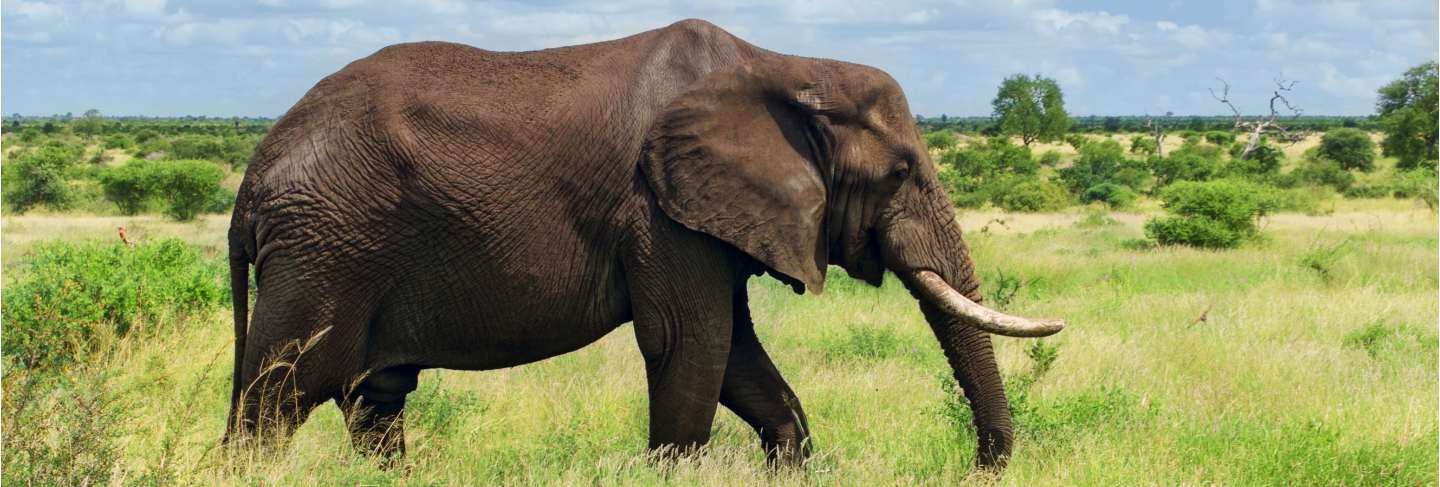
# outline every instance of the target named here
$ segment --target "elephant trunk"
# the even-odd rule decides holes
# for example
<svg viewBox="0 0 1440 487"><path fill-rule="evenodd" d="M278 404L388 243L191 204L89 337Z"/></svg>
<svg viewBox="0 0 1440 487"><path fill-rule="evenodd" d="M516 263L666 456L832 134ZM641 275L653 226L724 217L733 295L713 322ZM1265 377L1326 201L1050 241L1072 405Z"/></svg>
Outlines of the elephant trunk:
<svg viewBox="0 0 1440 487"><path fill-rule="evenodd" d="M910 221L890 238L893 267L919 302L923 313L938 340L953 371L955 379L971 408L979 442L975 465L980 469L999 470L1005 467L1013 447L1012 417L989 333L1017 336L1043 336L1059 331L1064 323L1054 320L1032 320L1008 315L983 307L979 280L948 199L941 193L932 203L934 208L926 222Z"/></svg>

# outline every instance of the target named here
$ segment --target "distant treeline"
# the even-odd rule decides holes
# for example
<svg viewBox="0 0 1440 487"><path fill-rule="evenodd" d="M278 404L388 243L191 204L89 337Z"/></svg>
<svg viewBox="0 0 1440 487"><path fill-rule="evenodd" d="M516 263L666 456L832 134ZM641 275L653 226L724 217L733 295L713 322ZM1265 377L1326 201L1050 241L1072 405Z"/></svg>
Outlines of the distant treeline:
<svg viewBox="0 0 1440 487"><path fill-rule="evenodd" d="M1069 133L1120 133L1149 131L1146 125L1148 120L1158 123L1167 131L1187 131L1200 132L1233 130L1235 117L1227 116L1092 116L1070 117ZM1284 118L1278 123L1288 129L1294 130L1323 132L1333 128L1357 128L1369 131L1378 129L1376 116L1300 116ZM928 117L917 115L916 120L923 133L944 129L965 133L988 135L998 135L1000 128L995 117L952 117L944 115L937 117Z"/></svg>
<svg viewBox="0 0 1440 487"><path fill-rule="evenodd" d="M81 115L23 116L15 114L0 119L0 133L21 133L29 129L44 135L51 135L68 131L78 135L102 135L121 134L136 135L142 131L151 131L163 135L236 135L265 134L274 123L276 119L253 117L213 117L193 116L175 117L103 116L96 114Z"/></svg>
<svg viewBox="0 0 1440 487"><path fill-rule="evenodd" d="M61 115L43 116L10 115L3 118L0 131L17 133L28 127L33 127L45 134L55 133L70 124L78 134L94 130L93 134L127 133L132 134L144 129L151 129L166 135L200 134L204 135L263 134L274 124L275 119L259 117L210 117L198 116L166 117L112 116L94 117ZM1224 131L1233 129L1234 118L1227 116L1092 116L1071 117L1069 132L1095 133L1147 132L1146 122L1152 119L1168 131ZM916 115L916 121L923 133L944 129L970 134L997 135L999 128L994 117L980 116L953 117L944 115L932 117ZM1346 127L1373 131L1378 129L1376 116L1301 116L1284 118L1280 123L1288 129L1323 132L1333 128Z"/></svg>

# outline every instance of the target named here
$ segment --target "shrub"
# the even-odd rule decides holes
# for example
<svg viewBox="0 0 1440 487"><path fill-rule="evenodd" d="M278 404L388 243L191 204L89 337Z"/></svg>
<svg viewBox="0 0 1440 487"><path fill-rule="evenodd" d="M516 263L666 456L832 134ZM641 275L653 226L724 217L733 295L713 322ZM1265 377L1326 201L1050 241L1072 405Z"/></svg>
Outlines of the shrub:
<svg viewBox="0 0 1440 487"><path fill-rule="evenodd" d="M1204 134L1204 139L1209 142L1218 146L1226 146L1234 143L1235 139L1235 135L1233 132L1223 131L1209 131Z"/></svg>
<svg viewBox="0 0 1440 487"><path fill-rule="evenodd" d="M178 161L155 161L145 166L146 168L149 192L166 203L165 213L178 220L187 221L192 219L208 206L215 194L221 190L220 183L225 175L224 171L211 162L197 160L182 160Z"/></svg>
<svg viewBox="0 0 1440 487"><path fill-rule="evenodd" d="M141 160L135 160L118 167L108 169L100 174L99 179L105 199L114 203L119 207L122 214L130 215L138 214L143 208L150 195L147 166L150 162Z"/></svg>
<svg viewBox="0 0 1440 487"><path fill-rule="evenodd" d="M1134 154L1143 155L1156 155L1158 148L1155 139L1147 135L1136 135L1131 138L1130 152Z"/></svg>
<svg viewBox="0 0 1440 487"><path fill-rule="evenodd" d="M1165 188L1161 193L1163 205L1173 216L1154 218L1146 222L1144 229L1147 236L1164 245L1184 245L1215 249L1236 247L1244 240L1257 234L1255 218L1265 214L1271 203L1264 188L1257 185L1236 181L1221 180L1206 182L1179 182Z"/></svg>
<svg viewBox="0 0 1440 487"><path fill-rule="evenodd" d="M1082 194L1087 189L1096 185L1109 182L1137 188L1147 185L1149 177L1142 164L1125 158L1120 144L1111 139L1085 145L1080 151L1080 155L1070 167L1057 170L1059 178L1069 192L1077 195Z"/></svg>
<svg viewBox="0 0 1440 487"><path fill-rule="evenodd" d="M1052 150L1041 153L1038 161L1041 166L1050 167L1054 167L1060 162L1061 156L1059 152Z"/></svg>
<svg viewBox="0 0 1440 487"><path fill-rule="evenodd" d="M1007 211L1028 212L1054 211L1068 206L1070 202L1070 197L1062 187L1050 182L1032 178L1020 182L1010 187L1000 198L996 204Z"/></svg>
<svg viewBox="0 0 1440 487"><path fill-rule="evenodd" d="M1111 208L1119 209L1131 207L1138 199L1139 195L1127 186L1111 183L1103 183L1086 189L1080 200L1085 203L1098 201L1104 203Z"/></svg>
<svg viewBox="0 0 1440 487"><path fill-rule="evenodd" d="M3 173L5 200L16 213L22 213L40 205L61 209L69 206L71 199L65 177L68 170L78 161L80 154L74 148L57 144L49 144L36 150L24 152L6 165Z"/></svg>
<svg viewBox="0 0 1440 487"><path fill-rule="evenodd" d="M1332 188L1341 193L1345 192L1355 181L1354 175L1345 169L1337 162L1329 159L1319 158L1313 158L1306 161L1286 175L1286 185L1294 186L1304 184L1327 186Z"/></svg>
<svg viewBox="0 0 1440 487"><path fill-rule="evenodd" d="M1280 167L1285 158L1284 152L1270 145L1263 144L1256 147L1247 159L1238 159L1238 153L1224 165L1221 172L1227 175L1255 179L1270 180L1278 176Z"/></svg>
<svg viewBox="0 0 1440 487"><path fill-rule="evenodd" d="M942 150L954 147L957 143L957 139L954 133L947 129L943 129L924 134L924 139L927 147L931 149L937 149Z"/></svg>
<svg viewBox="0 0 1440 487"><path fill-rule="evenodd" d="M104 140L102 148L107 149L129 149L135 145L134 140L129 136L125 134L117 134L108 135Z"/></svg>
<svg viewBox="0 0 1440 487"><path fill-rule="evenodd" d="M1422 168L1396 173L1392 185L1393 196L1400 198L1416 198L1422 201L1432 210L1437 209L1437 180L1440 180L1435 169Z"/></svg>
<svg viewBox="0 0 1440 487"><path fill-rule="evenodd" d="M200 159L214 161L224 160L226 150L222 141L218 137L198 135L187 135L175 139L170 143L171 149L168 156L177 159Z"/></svg>
<svg viewBox="0 0 1440 487"><path fill-rule="evenodd" d="M1368 172L1374 169L1375 146L1368 134L1358 129L1350 128L1339 128L1328 132L1323 136L1318 153L1320 157L1336 161L1342 169Z"/></svg>
<svg viewBox="0 0 1440 487"><path fill-rule="evenodd" d="M228 299L227 287L220 278L223 268L219 262L204 257L199 250L178 240L171 239L131 246L120 244L50 242L38 245L20 280L8 284L3 295L3 355L8 366L39 369L48 369L74 362L96 343L93 338L101 328L108 328L119 336L128 333L139 323L149 321L166 312L186 313L222 304Z"/></svg>
<svg viewBox="0 0 1440 487"><path fill-rule="evenodd" d="M1169 157L1152 159L1150 163L1157 180L1157 186L1166 186L1178 181L1207 181L1217 176L1219 172L1219 160L1203 151L1189 151L1181 149L1174 152Z"/></svg>
<svg viewBox="0 0 1440 487"><path fill-rule="evenodd" d="M1079 134L1072 134L1064 136L1064 141L1073 148L1078 151L1088 143L1089 139L1083 135Z"/></svg>

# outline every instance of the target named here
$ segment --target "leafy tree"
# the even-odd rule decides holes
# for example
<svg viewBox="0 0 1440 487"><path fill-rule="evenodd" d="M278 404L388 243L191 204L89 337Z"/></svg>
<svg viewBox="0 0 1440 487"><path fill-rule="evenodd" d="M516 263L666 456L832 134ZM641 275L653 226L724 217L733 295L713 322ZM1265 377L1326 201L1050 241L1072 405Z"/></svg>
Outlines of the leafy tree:
<svg viewBox="0 0 1440 487"><path fill-rule="evenodd" d="M92 136L100 134L103 130L104 120L103 116L99 110L91 108L84 113L81 118L72 123L72 127L75 133L87 136Z"/></svg>
<svg viewBox="0 0 1440 487"><path fill-rule="evenodd" d="M1104 183L1111 182L1135 188L1144 187L1150 176L1139 163L1124 158L1124 150L1118 142L1109 139L1087 144L1083 146L1078 157L1070 167L1058 169L1059 180L1071 193L1079 195L1089 188Z"/></svg>
<svg viewBox="0 0 1440 487"><path fill-rule="evenodd" d="M1396 157L1399 161L1396 167L1403 170L1421 167L1423 161L1437 160L1437 144L1440 140L1440 129L1437 125L1437 114L1440 110L1440 83L1437 79L1437 62L1429 62L1408 70L1401 79L1394 81L1380 89L1377 104L1381 130L1387 135L1381 145L1386 156Z"/></svg>
<svg viewBox="0 0 1440 487"><path fill-rule="evenodd" d="M1018 135L1026 147L1036 140L1047 141L1062 138L1070 125L1070 119L1064 108L1063 95L1057 83L1052 79L1037 75L1033 78L1024 74L1017 74L1004 79L992 104L1001 132L1006 135Z"/></svg>
<svg viewBox="0 0 1440 487"><path fill-rule="evenodd" d="M48 144L35 150L26 152L4 166L4 188L5 200L15 212L22 213L40 205L45 205L59 210L69 206L71 199L65 179L65 173L80 159L80 154L73 148L57 144Z"/></svg>
<svg viewBox="0 0 1440 487"><path fill-rule="evenodd" d="M1351 128L1340 128L1328 132L1323 136L1318 152L1318 156L1336 161L1342 169L1368 172L1374 169L1375 147L1368 134L1360 130Z"/></svg>

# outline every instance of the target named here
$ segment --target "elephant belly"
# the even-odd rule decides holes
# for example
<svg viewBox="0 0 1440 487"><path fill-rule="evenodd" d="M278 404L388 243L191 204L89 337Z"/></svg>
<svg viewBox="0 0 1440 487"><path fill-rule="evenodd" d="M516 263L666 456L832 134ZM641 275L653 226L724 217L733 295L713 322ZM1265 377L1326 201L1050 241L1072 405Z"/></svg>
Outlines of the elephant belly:
<svg viewBox="0 0 1440 487"><path fill-rule="evenodd" d="M541 360L573 351L596 341L631 319L627 296L618 275L603 275L597 278L574 278L566 282L540 282L529 276L495 277L507 274L478 268L473 274L486 274L490 279L467 279L460 283L426 280L401 286L385 302L370 335L371 366L379 368L401 365L468 370L484 370L511 367Z"/></svg>

